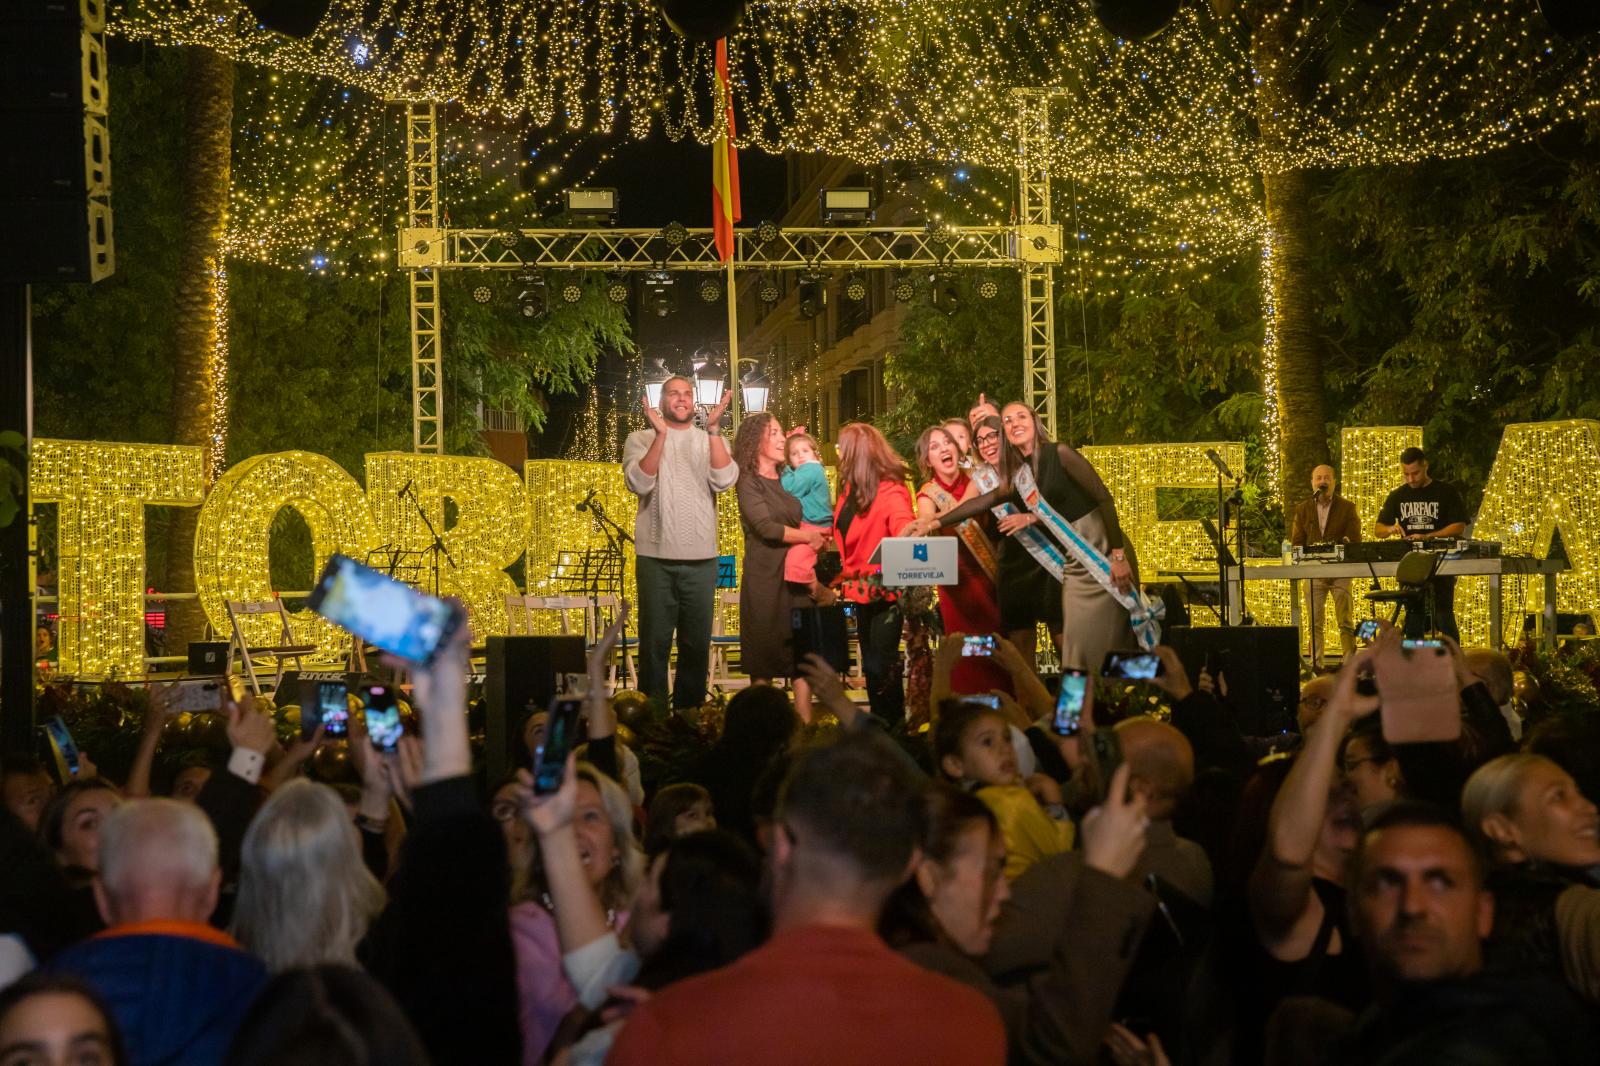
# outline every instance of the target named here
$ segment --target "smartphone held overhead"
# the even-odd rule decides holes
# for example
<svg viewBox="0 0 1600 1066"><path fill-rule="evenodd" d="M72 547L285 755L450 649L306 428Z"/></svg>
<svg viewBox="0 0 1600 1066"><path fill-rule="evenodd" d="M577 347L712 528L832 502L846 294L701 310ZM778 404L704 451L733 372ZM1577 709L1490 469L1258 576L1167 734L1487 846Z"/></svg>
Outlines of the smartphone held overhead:
<svg viewBox="0 0 1600 1066"><path fill-rule="evenodd" d="M535 756L533 791L537 795L546 795L557 791L562 783L568 757L576 745L578 729L583 707L583 699L559 696L552 700L549 706L545 737Z"/></svg>
<svg viewBox="0 0 1600 1066"><path fill-rule="evenodd" d="M995 653L997 646L997 638L992 635L968 635L963 638L962 657L989 657Z"/></svg>
<svg viewBox="0 0 1600 1066"><path fill-rule="evenodd" d="M329 559L307 603L311 610L376 647L411 662L428 664L467 617L459 605L417 592L414 588L345 556L334 553Z"/></svg>
<svg viewBox="0 0 1600 1066"><path fill-rule="evenodd" d="M1382 730L1385 739L1391 743L1412 743L1457 740L1461 731L1460 700L1450 651L1440 641L1406 641L1400 646L1381 647L1373 661L1373 678L1379 699Z"/></svg>
<svg viewBox="0 0 1600 1066"><path fill-rule="evenodd" d="M1106 654L1101 673L1104 677L1126 680L1151 680L1164 674L1164 668L1161 656L1153 652L1111 651Z"/></svg>
<svg viewBox="0 0 1600 1066"><path fill-rule="evenodd" d="M394 688L389 686L373 684L365 686L362 691L363 717L368 738L374 750L382 754L392 754L398 750L398 743L404 732Z"/></svg>
<svg viewBox="0 0 1600 1066"><path fill-rule="evenodd" d="M1068 737L1079 735L1083 711L1091 690L1092 681L1084 671L1068 669L1062 673L1057 703L1052 722L1053 732L1059 736Z"/></svg>

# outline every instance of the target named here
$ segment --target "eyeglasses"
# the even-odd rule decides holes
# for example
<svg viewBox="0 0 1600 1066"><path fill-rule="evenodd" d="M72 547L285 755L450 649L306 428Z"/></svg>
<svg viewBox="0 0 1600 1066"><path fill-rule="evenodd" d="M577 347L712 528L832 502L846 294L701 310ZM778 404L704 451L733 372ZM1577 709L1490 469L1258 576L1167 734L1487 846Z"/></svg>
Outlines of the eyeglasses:
<svg viewBox="0 0 1600 1066"><path fill-rule="evenodd" d="M999 432L991 431L986 433L979 433L976 437L977 443L985 443L999 440Z"/></svg>

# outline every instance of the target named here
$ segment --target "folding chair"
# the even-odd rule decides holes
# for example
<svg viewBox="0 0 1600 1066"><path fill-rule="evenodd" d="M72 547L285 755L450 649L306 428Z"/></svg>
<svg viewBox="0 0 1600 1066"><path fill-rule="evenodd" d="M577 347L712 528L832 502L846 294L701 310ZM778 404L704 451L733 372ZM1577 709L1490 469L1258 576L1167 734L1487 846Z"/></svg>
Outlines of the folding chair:
<svg viewBox="0 0 1600 1066"><path fill-rule="evenodd" d="M740 637L738 633L729 634L724 620L730 606L736 608L739 601L739 591L732 589L721 589L717 595L717 608L714 612L711 645L711 675L709 681L711 686L725 689L748 686L748 678L743 676L736 677L731 670L729 653L740 646Z"/></svg>
<svg viewBox="0 0 1600 1066"><path fill-rule="evenodd" d="M294 644L290 623L289 613L279 598L266 601L225 601L231 632L225 674L231 675L235 656L239 657L253 694L259 697L262 693L254 662L257 657L271 657L275 664L273 691L277 689L282 680L285 660L293 660L295 670L301 670L301 657L317 652L316 644ZM258 617L275 614L279 621L279 643L274 645L251 645L244 634L241 619Z"/></svg>
<svg viewBox="0 0 1600 1066"><path fill-rule="evenodd" d="M1441 559L1438 553L1422 551L1410 551L1400 559L1396 567L1395 579L1398 587L1393 590L1380 590L1367 593L1364 598L1371 603L1394 603L1394 608L1390 620L1391 625L1396 624L1402 608L1412 611L1422 609L1431 593L1428 583L1438 569Z"/></svg>

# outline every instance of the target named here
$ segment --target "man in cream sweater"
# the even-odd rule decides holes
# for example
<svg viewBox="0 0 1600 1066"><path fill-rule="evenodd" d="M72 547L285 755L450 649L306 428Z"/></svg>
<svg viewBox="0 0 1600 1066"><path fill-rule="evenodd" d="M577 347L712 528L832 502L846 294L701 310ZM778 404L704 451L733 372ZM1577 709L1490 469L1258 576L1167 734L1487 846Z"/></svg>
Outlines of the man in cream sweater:
<svg viewBox="0 0 1600 1066"><path fill-rule="evenodd" d="M729 391L708 415L704 432L694 426L694 385L687 377L673 377L663 385L660 409L644 406L651 428L629 434L624 447L623 464L626 486L640 498L635 534L639 609L640 688L647 697L665 704L668 686L667 677L674 629L678 639L678 661L671 701L674 708L698 707L705 700L718 565L716 495L734 485L739 470L716 427L732 396Z"/></svg>

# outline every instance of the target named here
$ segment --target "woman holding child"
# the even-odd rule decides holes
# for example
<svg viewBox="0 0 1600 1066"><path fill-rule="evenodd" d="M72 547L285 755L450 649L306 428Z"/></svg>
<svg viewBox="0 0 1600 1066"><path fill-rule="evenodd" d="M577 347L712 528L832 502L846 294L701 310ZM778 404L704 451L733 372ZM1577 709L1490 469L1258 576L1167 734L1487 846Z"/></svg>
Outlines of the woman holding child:
<svg viewBox="0 0 1600 1066"><path fill-rule="evenodd" d="M811 605L816 582L813 573L807 582L799 569L788 571L790 548L805 548L813 561L828 539L827 529L806 523L801 499L785 490L780 479L785 465L787 440L779 421L768 413L748 415L738 427L733 452L740 471L736 489L741 527L745 537L740 584L740 642L742 667L756 685L794 675L791 641L791 613L794 608ZM809 721L810 692L803 679L793 679L797 713Z"/></svg>

